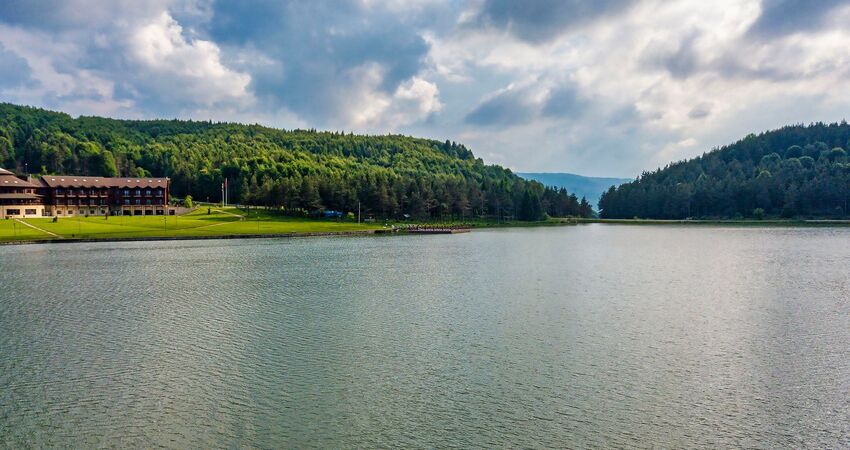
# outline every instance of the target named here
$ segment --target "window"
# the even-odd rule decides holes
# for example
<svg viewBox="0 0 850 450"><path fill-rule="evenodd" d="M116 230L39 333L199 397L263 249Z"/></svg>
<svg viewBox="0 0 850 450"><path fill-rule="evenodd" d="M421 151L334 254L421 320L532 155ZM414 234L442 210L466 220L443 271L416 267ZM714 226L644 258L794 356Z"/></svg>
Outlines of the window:
<svg viewBox="0 0 850 450"><path fill-rule="evenodd" d="M124 192L124 196L128 196L130 195L130 191L125 189Z"/></svg>
<svg viewBox="0 0 850 450"><path fill-rule="evenodd" d="M123 200L124 205L129 205L130 203L130 199L124 199L124 202Z"/></svg>
<svg viewBox="0 0 850 450"><path fill-rule="evenodd" d="M151 195L151 190L149 189L146 190L146 195L149 196Z"/></svg>
<svg viewBox="0 0 850 450"><path fill-rule="evenodd" d="M60 188L56 190L57 195L63 195L63 189Z"/></svg>
<svg viewBox="0 0 850 450"><path fill-rule="evenodd" d="M163 210L159 209L156 211L156 215L164 215Z"/></svg>
<svg viewBox="0 0 850 450"><path fill-rule="evenodd" d="M145 213L145 215L153 215L153 211L151 210L146 210Z"/></svg>
<svg viewBox="0 0 850 450"><path fill-rule="evenodd" d="M20 215L20 209L7 209L6 212L7 215Z"/></svg>
<svg viewBox="0 0 850 450"><path fill-rule="evenodd" d="M35 209L25 209L25 214L28 215L35 215L37 214L37 210Z"/></svg>
<svg viewBox="0 0 850 450"><path fill-rule="evenodd" d="M150 199L147 199L146 201L146 205L151 205L152 203Z"/></svg>
<svg viewBox="0 0 850 450"><path fill-rule="evenodd" d="M95 215L97 210L95 209L91 209L90 212L91 215Z"/></svg>
<svg viewBox="0 0 850 450"><path fill-rule="evenodd" d="M135 193L136 196L140 196L141 194L141 190L139 189L137 189Z"/></svg>
<svg viewBox="0 0 850 450"><path fill-rule="evenodd" d="M140 205L141 203L141 199L136 199L135 202L136 205Z"/></svg>
<svg viewBox="0 0 850 450"><path fill-rule="evenodd" d="M91 195L96 195L97 191L95 189L91 189L90 192Z"/></svg>
<svg viewBox="0 0 850 450"><path fill-rule="evenodd" d="M157 189L156 191L156 195L158 196L162 196L163 194L163 190L161 189Z"/></svg>

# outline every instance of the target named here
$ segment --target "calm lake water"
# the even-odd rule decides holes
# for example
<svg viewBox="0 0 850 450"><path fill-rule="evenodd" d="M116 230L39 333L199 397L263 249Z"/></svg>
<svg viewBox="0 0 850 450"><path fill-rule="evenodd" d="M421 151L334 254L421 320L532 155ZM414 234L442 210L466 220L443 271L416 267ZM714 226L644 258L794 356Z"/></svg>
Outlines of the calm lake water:
<svg viewBox="0 0 850 450"><path fill-rule="evenodd" d="M627 226L587 226L479 231L462 235L35 245L0 247L0 447L296 447L843 447L850 446L850 229Z"/></svg>

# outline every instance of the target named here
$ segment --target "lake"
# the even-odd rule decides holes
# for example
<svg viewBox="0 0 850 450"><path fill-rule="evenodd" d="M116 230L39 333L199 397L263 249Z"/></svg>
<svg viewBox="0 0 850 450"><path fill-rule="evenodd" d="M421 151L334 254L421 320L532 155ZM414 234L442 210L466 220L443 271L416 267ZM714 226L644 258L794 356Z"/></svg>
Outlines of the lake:
<svg viewBox="0 0 850 450"><path fill-rule="evenodd" d="M0 447L293 447L811 447L834 448L850 445L850 229L686 226L594 226L482 230L459 235L315 238L0 246Z"/></svg>

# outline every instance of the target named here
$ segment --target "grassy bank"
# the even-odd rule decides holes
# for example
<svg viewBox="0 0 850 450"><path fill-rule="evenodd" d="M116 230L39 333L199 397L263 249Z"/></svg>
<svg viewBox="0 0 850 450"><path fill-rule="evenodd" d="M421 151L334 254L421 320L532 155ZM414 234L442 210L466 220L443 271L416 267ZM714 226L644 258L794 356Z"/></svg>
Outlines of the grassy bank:
<svg viewBox="0 0 850 450"><path fill-rule="evenodd" d="M50 218L11 220L0 220L0 243L55 241L129 239L240 237L360 233L377 231L389 226L404 227L414 225L441 227L449 226L475 228L529 227L571 225L592 223L622 225L694 225L811 227L824 226L850 226L850 221L842 220L658 220L636 219L550 219L538 222L504 221L481 219L457 221L395 222L358 223L349 221L289 217L261 209L211 208L204 206L191 213L181 216L142 216L84 217L62 218L55 222Z"/></svg>
<svg viewBox="0 0 850 450"><path fill-rule="evenodd" d="M232 236L237 235L268 235L361 232L379 229L382 225L287 217L256 211L247 212L233 208L213 208L208 215L207 207L182 216L129 216L60 218L55 222L50 218L11 220L0 220L0 242L76 239L115 239Z"/></svg>
<svg viewBox="0 0 850 450"><path fill-rule="evenodd" d="M55 222L50 218L11 220L0 220L0 243L44 241L103 240L118 239L195 238L333 234L373 232L394 226L402 229L414 225L436 227L446 226L476 228L546 226L568 225L577 223L575 219L552 219L537 222L503 221L480 219L457 221L377 222L360 224L350 221L290 217L259 208L249 209L226 208L202 206L193 212L182 216L146 216L72 217L60 218Z"/></svg>

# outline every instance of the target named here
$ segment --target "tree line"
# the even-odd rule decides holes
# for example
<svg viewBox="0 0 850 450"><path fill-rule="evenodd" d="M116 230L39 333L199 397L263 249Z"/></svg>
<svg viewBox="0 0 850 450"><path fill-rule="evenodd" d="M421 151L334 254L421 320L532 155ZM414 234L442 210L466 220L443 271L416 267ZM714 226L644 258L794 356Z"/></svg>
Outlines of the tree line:
<svg viewBox="0 0 850 450"><path fill-rule="evenodd" d="M733 144L711 151L691 160L676 162L656 171L643 173L636 181L608 189L599 201L600 215L604 218L644 218L667 219L702 218L761 218L765 217L800 218L849 218L848 201L850 197L850 160L846 149L850 148L850 126L844 121L830 124L818 123L790 126L756 135L752 134Z"/></svg>
<svg viewBox="0 0 850 450"><path fill-rule="evenodd" d="M539 220L547 216L592 216L591 204L565 191L520 178L507 169L485 163L462 144L396 135L366 136L342 132L273 129L257 125L176 120L121 120L93 117L73 118L67 114L9 104L0 104L0 165L18 172L137 177L163 176L171 178L172 196L181 197L189 195L196 201L221 202L221 186L226 178L231 202L278 208L289 214L303 215L325 210L363 213L383 218L441 219L486 217L502 219Z"/></svg>

